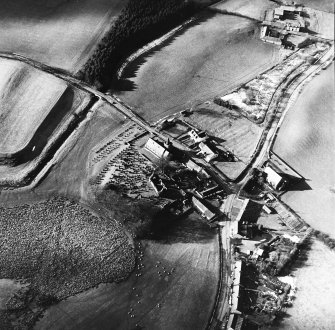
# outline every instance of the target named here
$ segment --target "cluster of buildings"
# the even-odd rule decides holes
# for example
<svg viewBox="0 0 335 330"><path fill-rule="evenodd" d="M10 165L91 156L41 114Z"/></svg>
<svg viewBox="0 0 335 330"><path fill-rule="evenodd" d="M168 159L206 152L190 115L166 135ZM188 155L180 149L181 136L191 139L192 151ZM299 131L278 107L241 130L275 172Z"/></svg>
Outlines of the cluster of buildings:
<svg viewBox="0 0 335 330"><path fill-rule="evenodd" d="M303 16L303 7L299 6L285 6L283 5L273 10L269 10L266 12L265 19L262 24L260 33L260 37L263 41L277 45L282 45L286 46L289 44L285 42L290 34L305 35L306 22Z"/></svg>
<svg viewBox="0 0 335 330"><path fill-rule="evenodd" d="M177 161L180 167L164 170L158 170L150 177L149 182L160 197L165 198L170 198L175 201L178 200L184 205L192 205L193 209L197 211L210 226L216 225L214 221L218 219L220 212L208 202L208 198L222 194L223 192L219 185L208 173L203 167L196 163L195 159L188 158L184 161ZM165 143L156 137L150 137L145 144L143 149L146 154L150 153L152 161L157 163L161 161L167 163L172 160L176 161L175 154L176 150L169 141ZM204 132L198 132L191 130L188 134L189 138L199 145L200 150L197 154L209 162L217 156L205 143L208 137Z"/></svg>
<svg viewBox="0 0 335 330"><path fill-rule="evenodd" d="M293 231L289 230L280 233L274 232L257 224L258 222L259 212L266 211L261 203L254 202L246 198L234 198L231 214L231 235L230 240L234 254L235 261L233 265L231 279L230 313L227 324L229 329L246 329L260 327L271 323L282 308L291 303L290 292L290 285L281 281L276 277L283 268L290 262L300 246L310 234L310 230ZM256 207L258 203L260 208Z"/></svg>

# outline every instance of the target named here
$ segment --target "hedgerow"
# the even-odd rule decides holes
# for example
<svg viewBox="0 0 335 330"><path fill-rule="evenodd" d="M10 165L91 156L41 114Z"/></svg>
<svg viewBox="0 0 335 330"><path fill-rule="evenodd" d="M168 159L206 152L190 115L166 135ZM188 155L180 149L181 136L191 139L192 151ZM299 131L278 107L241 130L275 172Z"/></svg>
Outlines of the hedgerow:
<svg viewBox="0 0 335 330"><path fill-rule="evenodd" d="M193 14L198 6L191 1L175 0L129 0L110 30L102 40L93 54L78 74L78 77L90 84L94 84L97 88L102 89L110 85L114 72L122 60L130 53L163 34L186 19Z"/></svg>

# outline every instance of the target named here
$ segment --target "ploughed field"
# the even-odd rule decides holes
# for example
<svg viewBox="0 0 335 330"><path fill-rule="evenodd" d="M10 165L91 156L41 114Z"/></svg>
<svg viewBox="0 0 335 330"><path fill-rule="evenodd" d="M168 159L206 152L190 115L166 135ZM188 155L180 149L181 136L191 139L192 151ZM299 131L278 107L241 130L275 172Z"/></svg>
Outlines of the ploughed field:
<svg viewBox="0 0 335 330"><path fill-rule="evenodd" d="M124 78L130 80L128 90L119 92L119 96L135 109L143 117L150 122L154 122L168 115L193 106L201 101L214 98L215 96L229 91L276 64L279 59L278 49L259 40L257 27L255 21L245 18L220 14L209 11L173 38L150 53L134 61L124 72Z"/></svg>
<svg viewBox="0 0 335 330"><path fill-rule="evenodd" d="M103 285L69 298L50 308L36 325L35 329L106 329L135 329L136 325L148 329L205 329L211 314L215 299L219 273L218 239L215 230L209 228L197 214L191 214L188 218L181 220L155 240L144 240L136 244L138 256L136 270L127 280L119 283Z"/></svg>
<svg viewBox="0 0 335 330"><path fill-rule="evenodd" d="M72 72L77 72L90 56L97 45L125 4L125 0L82 0L78 1L72 0L18 0L12 1L0 0L0 51L13 52L26 56L49 65L68 70Z"/></svg>

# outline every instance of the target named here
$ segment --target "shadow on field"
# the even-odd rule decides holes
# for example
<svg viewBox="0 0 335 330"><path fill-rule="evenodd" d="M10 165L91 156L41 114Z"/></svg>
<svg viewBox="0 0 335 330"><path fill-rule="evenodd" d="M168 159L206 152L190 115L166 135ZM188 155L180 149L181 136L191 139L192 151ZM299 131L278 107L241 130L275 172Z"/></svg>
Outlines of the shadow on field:
<svg viewBox="0 0 335 330"><path fill-rule="evenodd" d="M170 45L180 36L187 32L191 28L199 25L205 22L214 17L216 13L211 12L208 10L204 10L198 15L196 19L188 24L182 29L178 31L165 41L149 50L131 62L127 66L124 71L122 77L124 78L115 82L113 88L119 91L132 91L137 88L136 84L129 79L135 78L141 66L145 63L158 52L162 50L165 47ZM191 46L185 45L186 48Z"/></svg>
<svg viewBox="0 0 335 330"><path fill-rule="evenodd" d="M299 182L292 184L287 187L287 191L301 191L312 190L312 189L308 183L305 181L307 181L305 178L304 180L300 180Z"/></svg>
<svg viewBox="0 0 335 330"><path fill-rule="evenodd" d="M216 230L209 227L207 223L203 220L195 212L184 215L183 217L171 217L171 215L162 215L154 221L152 228L152 233L150 239L154 241L170 244L173 243L208 243L212 241L216 234Z"/></svg>
<svg viewBox="0 0 335 330"><path fill-rule="evenodd" d="M17 159L17 164L21 164L30 161L39 155L48 142L49 138L53 133L71 108L74 101L74 92L72 88L68 87L51 110L40 125L31 139L27 145L20 151L15 155L16 161Z"/></svg>

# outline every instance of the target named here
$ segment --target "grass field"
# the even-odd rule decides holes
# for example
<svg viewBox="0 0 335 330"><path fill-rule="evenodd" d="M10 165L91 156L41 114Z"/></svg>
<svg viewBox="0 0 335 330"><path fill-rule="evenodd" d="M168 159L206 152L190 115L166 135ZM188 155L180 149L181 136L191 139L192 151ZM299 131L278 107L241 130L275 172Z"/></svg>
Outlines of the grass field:
<svg viewBox="0 0 335 330"><path fill-rule="evenodd" d="M124 91L119 93L120 97L136 109L138 113L151 122L155 122L166 115L170 115L187 107L191 107L201 100L210 99L219 94L227 92L237 85L249 80L266 69L274 65L279 59L278 50L271 45L260 42L254 21L244 18L210 13L205 17L179 35L172 41L130 65L125 74L134 84L133 90Z"/></svg>
<svg viewBox="0 0 335 330"><path fill-rule="evenodd" d="M193 215L189 219L185 219L172 230L166 241L142 241L140 249L144 254L143 259L138 260L137 273L133 273L127 281L117 284L103 285L68 299L49 309L43 319L37 323L36 329L134 329L137 325L149 329L205 329L213 306L218 280L218 243L216 233L205 224L201 225L199 216Z"/></svg>
<svg viewBox="0 0 335 330"><path fill-rule="evenodd" d="M263 20L265 11L269 9L273 8L278 5L272 1L268 0L229 0L227 1L219 2L218 4L214 4L213 7L222 10L227 10L227 12L234 13L247 16L254 19L259 20Z"/></svg>
<svg viewBox="0 0 335 330"><path fill-rule="evenodd" d="M90 96L78 90L68 87L66 83L59 79L16 61L6 60L0 60L0 71L1 75L0 82L0 154L5 155L10 155L15 154L25 149L25 153L40 152L51 135L63 120L79 108L84 106L89 102Z"/></svg>
<svg viewBox="0 0 335 330"><path fill-rule="evenodd" d="M41 183L35 191L41 195L54 192L58 192L65 195L70 196L76 199L82 199L87 201L87 187L89 179L89 157L91 150L103 140L112 134L116 130L126 123L126 119L110 106L103 102L98 102L92 110L93 114L83 123L83 127L72 137L62 155L49 174Z"/></svg>
<svg viewBox="0 0 335 330"><path fill-rule="evenodd" d="M126 0L83 0L79 1L71 0L21 0L11 1L1 0L0 23L1 34L0 39L0 50L18 53L47 64L74 72L78 71L89 57L124 5Z"/></svg>
<svg viewBox="0 0 335 330"><path fill-rule="evenodd" d="M44 74L21 63L16 61L4 60L0 60L0 70L1 74L0 79L0 123L1 127L0 132L0 153L9 154L17 152L27 144L49 112L59 99L64 92L67 86L63 81L48 74Z"/></svg>

